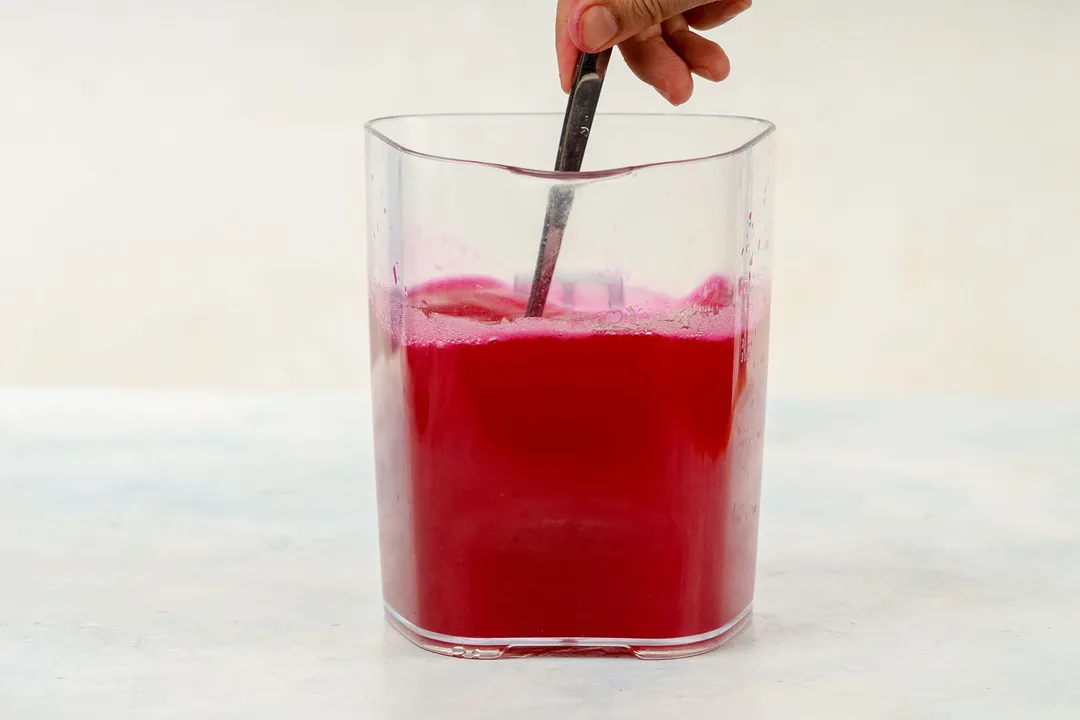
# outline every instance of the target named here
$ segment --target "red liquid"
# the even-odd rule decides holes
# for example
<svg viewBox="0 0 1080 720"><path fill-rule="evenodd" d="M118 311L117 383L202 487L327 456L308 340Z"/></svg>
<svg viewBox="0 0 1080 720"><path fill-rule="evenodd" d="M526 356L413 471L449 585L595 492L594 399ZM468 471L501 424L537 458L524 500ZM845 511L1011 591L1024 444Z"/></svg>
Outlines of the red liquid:
<svg viewBox="0 0 1080 720"><path fill-rule="evenodd" d="M752 602L755 569L767 347L767 311L737 313L726 282L714 279L685 301L661 303L646 317L588 316L551 305L545 320L521 320L524 299L490 282L465 279L410 290L405 303L377 297L372 337L377 466L384 597L396 613L428 632L467 638L683 638L717 630L737 618Z"/></svg>

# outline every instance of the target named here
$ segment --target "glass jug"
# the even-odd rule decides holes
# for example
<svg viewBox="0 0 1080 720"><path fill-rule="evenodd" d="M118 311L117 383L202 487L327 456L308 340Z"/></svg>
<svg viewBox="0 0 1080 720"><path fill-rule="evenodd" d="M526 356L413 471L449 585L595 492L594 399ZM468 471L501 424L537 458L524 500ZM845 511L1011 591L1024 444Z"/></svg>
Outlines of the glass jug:
<svg viewBox="0 0 1080 720"><path fill-rule="evenodd" d="M595 120L582 173L550 173L562 115L395 116L367 124L368 268L377 490L383 592L388 619L406 637L427 650L472 659L552 653L628 653L643 658L680 658L714 649L736 634L749 620L754 589L769 330L773 124L750 118L682 115L603 115ZM543 317L525 317L549 194L554 190L574 196Z"/></svg>

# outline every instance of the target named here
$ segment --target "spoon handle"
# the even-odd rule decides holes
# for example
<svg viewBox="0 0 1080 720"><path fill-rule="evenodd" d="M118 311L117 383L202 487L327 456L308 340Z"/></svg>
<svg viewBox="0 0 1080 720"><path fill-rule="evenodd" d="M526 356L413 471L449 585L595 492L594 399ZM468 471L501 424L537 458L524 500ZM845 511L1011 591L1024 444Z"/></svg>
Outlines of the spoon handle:
<svg viewBox="0 0 1080 720"><path fill-rule="evenodd" d="M555 172L576 172L580 171L611 53L608 49L600 54L583 53L579 59L575 77L569 96L563 123L555 166ZM550 190L540 246L526 313L527 317L542 317L551 284L563 236L573 202L573 185L555 185Z"/></svg>

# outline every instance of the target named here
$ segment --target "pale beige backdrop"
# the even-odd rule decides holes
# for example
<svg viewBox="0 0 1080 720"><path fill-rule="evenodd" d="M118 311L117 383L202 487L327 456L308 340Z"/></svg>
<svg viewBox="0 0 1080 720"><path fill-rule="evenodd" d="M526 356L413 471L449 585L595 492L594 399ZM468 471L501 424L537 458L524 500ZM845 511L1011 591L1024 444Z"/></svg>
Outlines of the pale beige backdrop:
<svg viewBox="0 0 1080 720"><path fill-rule="evenodd" d="M94 0L0 0L0 385L169 386L288 389L360 386L366 382L362 122L371 116L403 112L562 110L551 51L552 0L416 0L406 3L365 0ZM772 388L784 395L970 393L1080 397L1080 81L1080 5L1062 0L933 0L838 2L759 0L749 15L715 34L729 49L736 70L728 84L706 88L683 110L759 115L780 125L780 200ZM660 99L618 68L604 93L609 110L661 111Z"/></svg>

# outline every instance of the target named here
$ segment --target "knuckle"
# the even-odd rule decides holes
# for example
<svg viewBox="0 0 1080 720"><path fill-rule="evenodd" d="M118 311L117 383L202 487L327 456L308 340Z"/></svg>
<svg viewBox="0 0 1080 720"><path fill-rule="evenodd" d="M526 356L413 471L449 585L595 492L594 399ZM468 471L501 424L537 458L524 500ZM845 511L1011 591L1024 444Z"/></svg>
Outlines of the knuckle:
<svg viewBox="0 0 1080 720"><path fill-rule="evenodd" d="M665 4L664 0L629 0L626 4L630 20L643 28L647 26L661 23L665 18Z"/></svg>

